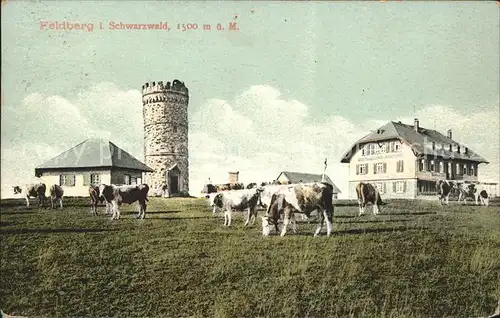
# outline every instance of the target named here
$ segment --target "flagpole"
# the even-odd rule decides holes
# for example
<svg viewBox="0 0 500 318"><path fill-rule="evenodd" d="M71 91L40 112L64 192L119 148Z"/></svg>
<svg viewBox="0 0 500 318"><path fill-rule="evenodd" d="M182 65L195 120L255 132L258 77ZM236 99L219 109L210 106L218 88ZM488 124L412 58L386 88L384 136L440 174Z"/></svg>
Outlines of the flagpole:
<svg viewBox="0 0 500 318"><path fill-rule="evenodd" d="M324 171L322 177L322 182L325 182L325 177L327 165L327 158L325 158L324 165L325 163Z"/></svg>

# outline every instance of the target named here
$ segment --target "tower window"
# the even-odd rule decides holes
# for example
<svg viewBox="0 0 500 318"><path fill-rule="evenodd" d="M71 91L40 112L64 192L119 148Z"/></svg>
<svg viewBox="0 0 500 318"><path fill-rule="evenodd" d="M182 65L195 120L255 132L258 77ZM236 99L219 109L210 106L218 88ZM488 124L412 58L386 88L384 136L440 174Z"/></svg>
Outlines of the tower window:
<svg viewBox="0 0 500 318"><path fill-rule="evenodd" d="M173 126L173 132L176 133L177 133L177 126Z"/></svg>

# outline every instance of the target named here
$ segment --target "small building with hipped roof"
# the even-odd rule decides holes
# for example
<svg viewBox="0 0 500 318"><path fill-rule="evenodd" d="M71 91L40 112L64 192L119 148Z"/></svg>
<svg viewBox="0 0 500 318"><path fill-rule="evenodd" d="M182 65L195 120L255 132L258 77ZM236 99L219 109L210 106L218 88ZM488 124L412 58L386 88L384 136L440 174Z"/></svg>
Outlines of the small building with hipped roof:
<svg viewBox="0 0 500 318"><path fill-rule="evenodd" d="M57 184L63 187L65 196L88 196L88 187L92 185L106 184L125 185L142 184L143 172L151 172L155 171L109 140L91 138L86 140L35 168L35 174L49 189L51 185Z"/></svg>
<svg viewBox="0 0 500 318"><path fill-rule="evenodd" d="M338 198L338 194L342 192L340 190L329 177L328 175L305 173L301 172L285 171L281 171L276 180L281 184L294 184L305 183L320 182L324 182L332 185L333 189L333 198L336 199Z"/></svg>

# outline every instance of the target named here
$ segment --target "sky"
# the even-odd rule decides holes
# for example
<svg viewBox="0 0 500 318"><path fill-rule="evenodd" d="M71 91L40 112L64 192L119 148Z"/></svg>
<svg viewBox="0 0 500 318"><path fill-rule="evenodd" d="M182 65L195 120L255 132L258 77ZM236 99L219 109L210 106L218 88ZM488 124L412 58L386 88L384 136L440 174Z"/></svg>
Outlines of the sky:
<svg viewBox="0 0 500 318"><path fill-rule="evenodd" d="M499 7L495 1L418 1L358 2L336 1L308 2L248 1L240 2L191 1L40 1L8 0L2 7L2 29L1 179L2 197L11 196L11 185L32 182L35 167L86 139L95 137L107 139L144 161L141 87L145 82L182 80L189 89L189 129L190 193L198 193L209 177L214 182L227 183L229 171L240 171L241 182L272 181L283 170L322 174L324 158L328 159L327 173L345 195L347 191L348 170L339 160L355 141L391 120L412 124L415 117L419 118L420 126L444 132L452 128L454 138L491 162L479 168L479 181L499 182L500 148ZM110 23L167 24L170 30L119 30L110 28ZM50 22L85 24L85 28L68 30L50 29ZM199 29L182 31L183 27L197 24ZM229 30L229 22L236 23L237 31ZM203 24L211 24L211 31L203 30Z"/></svg>

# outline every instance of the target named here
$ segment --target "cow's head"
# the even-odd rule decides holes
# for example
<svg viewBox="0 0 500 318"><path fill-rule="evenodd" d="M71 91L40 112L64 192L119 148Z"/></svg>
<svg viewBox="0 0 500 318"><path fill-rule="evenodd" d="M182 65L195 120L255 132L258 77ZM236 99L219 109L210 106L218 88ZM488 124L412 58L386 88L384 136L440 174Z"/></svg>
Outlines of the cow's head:
<svg viewBox="0 0 500 318"><path fill-rule="evenodd" d="M477 189L474 184L469 184L467 188L468 188L468 193L473 194L477 192Z"/></svg>
<svg viewBox="0 0 500 318"><path fill-rule="evenodd" d="M222 194L220 193L216 195L215 196L213 200L213 205L217 206L217 207L221 208L223 207L222 198Z"/></svg>
<svg viewBox="0 0 500 318"><path fill-rule="evenodd" d="M13 193L16 194L20 194L22 191L20 187L18 186L13 186Z"/></svg>
<svg viewBox="0 0 500 318"><path fill-rule="evenodd" d="M269 220L267 216L261 216L262 222L262 235L265 236L269 236L270 232L270 224Z"/></svg>

